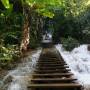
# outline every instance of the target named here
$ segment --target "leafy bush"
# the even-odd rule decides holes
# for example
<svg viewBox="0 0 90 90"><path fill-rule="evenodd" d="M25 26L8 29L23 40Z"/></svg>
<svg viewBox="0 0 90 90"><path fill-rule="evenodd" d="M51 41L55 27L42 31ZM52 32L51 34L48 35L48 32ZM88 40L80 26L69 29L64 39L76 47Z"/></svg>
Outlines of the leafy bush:
<svg viewBox="0 0 90 90"><path fill-rule="evenodd" d="M35 37L31 36L30 41L29 47L33 49L37 48L39 46L39 42L38 39L37 41Z"/></svg>
<svg viewBox="0 0 90 90"><path fill-rule="evenodd" d="M7 45L8 44L13 45L16 44L14 45L18 44L19 45L20 44L20 40L21 32L17 31L19 32L16 31L14 32L9 32L5 34L4 35L4 44Z"/></svg>
<svg viewBox="0 0 90 90"><path fill-rule="evenodd" d="M84 37L82 39L83 42L89 44L90 44L90 27L88 28L86 29L88 30L83 30L83 35Z"/></svg>
<svg viewBox="0 0 90 90"><path fill-rule="evenodd" d="M62 38L61 41L64 48L68 51L70 51L79 45L79 42L75 39L71 37L67 37L69 38Z"/></svg>
<svg viewBox="0 0 90 90"><path fill-rule="evenodd" d="M0 45L0 66L3 67L7 66L8 67L12 61L16 60L19 56L19 50L15 48L17 47L14 45L9 46L11 45L7 46L9 47L5 47L2 45Z"/></svg>

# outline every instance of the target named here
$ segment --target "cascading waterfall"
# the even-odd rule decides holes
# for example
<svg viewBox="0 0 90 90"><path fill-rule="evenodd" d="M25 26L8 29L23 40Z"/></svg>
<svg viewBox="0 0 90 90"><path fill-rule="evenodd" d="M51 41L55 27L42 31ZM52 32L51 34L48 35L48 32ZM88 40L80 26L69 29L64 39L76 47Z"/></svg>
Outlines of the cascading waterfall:
<svg viewBox="0 0 90 90"><path fill-rule="evenodd" d="M66 62L69 66L72 72L72 74L73 72L75 76L78 80L84 87L84 90L90 90L90 51L87 50L87 45L81 45L80 47L76 48L70 52L64 50L62 46L63 45L58 44L60 45L56 45L56 47L59 51Z"/></svg>
<svg viewBox="0 0 90 90"><path fill-rule="evenodd" d="M40 54L42 50L37 50L39 51L35 52L28 56L22 59L24 60L21 61L25 61L23 63L19 65L16 69L9 72L7 76L5 76L5 79L4 77L3 82L1 86L4 86L0 88L3 88L3 90L27 90L27 86L29 82L30 84L30 80L32 76L32 74L35 68L37 61L39 58ZM10 83L5 81L9 80L8 79L12 81Z"/></svg>
<svg viewBox="0 0 90 90"><path fill-rule="evenodd" d="M42 36L43 37L42 42L46 43L51 42L52 42L52 34L51 33L47 33Z"/></svg>

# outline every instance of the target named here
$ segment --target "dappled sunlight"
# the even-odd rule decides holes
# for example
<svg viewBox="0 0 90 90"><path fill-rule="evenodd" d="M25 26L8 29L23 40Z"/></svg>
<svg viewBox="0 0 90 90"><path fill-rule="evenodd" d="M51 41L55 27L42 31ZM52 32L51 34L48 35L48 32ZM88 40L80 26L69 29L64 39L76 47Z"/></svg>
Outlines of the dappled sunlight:
<svg viewBox="0 0 90 90"><path fill-rule="evenodd" d="M87 7L88 6L90 5L90 0L89 0L85 3Z"/></svg>

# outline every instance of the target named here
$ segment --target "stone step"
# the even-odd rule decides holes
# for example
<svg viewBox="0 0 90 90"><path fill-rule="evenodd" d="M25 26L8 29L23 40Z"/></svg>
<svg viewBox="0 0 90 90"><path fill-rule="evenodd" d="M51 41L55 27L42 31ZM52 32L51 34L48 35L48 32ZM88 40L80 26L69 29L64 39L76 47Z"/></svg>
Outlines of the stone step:
<svg viewBox="0 0 90 90"><path fill-rule="evenodd" d="M47 66L47 67L43 65L37 65L36 68L55 68L59 69L57 68L62 68L66 67L66 68L70 66L67 65L59 65L52 67L54 66ZM40 67L40 66L41 66L42 67Z"/></svg>
<svg viewBox="0 0 90 90"><path fill-rule="evenodd" d="M47 70L52 69L50 70L61 69L65 69L66 67L66 69L70 67L68 66L59 66L57 67L36 67L36 69L43 70Z"/></svg>
<svg viewBox="0 0 90 90"><path fill-rule="evenodd" d="M34 83L67 83L74 82L78 79L72 78L68 78L65 77L61 78L35 78L31 79L31 82Z"/></svg>
<svg viewBox="0 0 90 90"><path fill-rule="evenodd" d="M61 90L59 89L64 90L70 90L68 89L73 90L81 90L81 86L82 87L80 84L74 83L54 83L56 84L52 83L54 84L31 84L27 87L30 88L38 89L36 88L47 90L48 87L50 90L54 90L56 88L60 88L57 90Z"/></svg>
<svg viewBox="0 0 90 90"><path fill-rule="evenodd" d="M62 73L65 72L63 73L71 71L71 69L62 69L58 70L59 69L55 70L36 70L33 72L40 73L56 73L57 72Z"/></svg>
<svg viewBox="0 0 90 90"><path fill-rule="evenodd" d="M52 67L57 66L63 66L68 64L64 63L65 64L62 63L58 64L60 63L56 64L38 64L35 66L42 66L40 67L45 66L54 66Z"/></svg>
<svg viewBox="0 0 90 90"><path fill-rule="evenodd" d="M54 58L48 57L43 57L45 58L40 58L40 60L48 60L50 61L53 60L51 61L56 60L60 60L58 58Z"/></svg>
<svg viewBox="0 0 90 90"><path fill-rule="evenodd" d="M38 78L36 77L44 78L42 77L48 78L52 78L57 77L55 78L60 77L62 78L63 77L69 77L73 75L72 73L55 73L49 74L51 73L47 74L49 73L45 74L38 74L34 73L36 74L32 74L33 78Z"/></svg>
<svg viewBox="0 0 90 90"><path fill-rule="evenodd" d="M42 59L42 60L37 61L40 62L61 62L63 61L57 60L46 60Z"/></svg>
<svg viewBox="0 0 90 90"><path fill-rule="evenodd" d="M64 67L65 66L65 67L69 65L37 65L36 64L36 68L48 67L46 68L51 67L55 67L59 68L60 67Z"/></svg>
<svg viewBox="0 0 90 90"><path fill-rule="evenodd" d="M39 64L67 64L64 62L36 62Z"/></svg>
<svg viewBox="0 0 90 90"><path fill-rule="evenodd" d="M81 87L81 85L77 83L77 80L71 72L71 68L70 70L69 67L63 59L59 54L59 53L52 50L51 49L53 48L44 48L40 56L39 60L38 60L35 68L36 68L32 74L32 78L31 78L29 83L28 90L81 90L82 85Z"/></svg>

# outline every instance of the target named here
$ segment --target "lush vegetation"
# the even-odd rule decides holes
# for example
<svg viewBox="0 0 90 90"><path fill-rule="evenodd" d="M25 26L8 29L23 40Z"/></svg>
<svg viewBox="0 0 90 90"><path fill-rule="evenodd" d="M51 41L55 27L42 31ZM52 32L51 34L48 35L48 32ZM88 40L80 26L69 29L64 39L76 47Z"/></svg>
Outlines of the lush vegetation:
<svg viewBox="0 0 90 90"><path fill-rule="evenodd" d="M59 42L61 42L61 38L64 38L62 37L66 38L70 37L74 38L80 42L78 43L90 43L89 38L90 40L90 0L66 0L65 4L64 2L65 6L60 9L56 10L55 15L54 19L53 17L54 23L54 32L53 37L55 38L53 38L56 43Z"/></svg>
<svg viewBox="0 0 90 90"><path fill-rule="evenodd" d="M3 12L3 14L1 11L0 20L0 66L2 66L2 67L6 65L10 65L7 63L11 63L14 59L15 61L19 56L20 55L19 48L21 37L21 28L23 20L23 16L21 14L11 13L9 14L5 12L7 11Z"/></svg>
<svg viewBox="0 0 90 90"><path fill-rule="evenodd" d="M47 1L45 0L1 0L0 3L0 35L0 53L0 63L2 67L8 64L8 66L11 62L16 61L16 60L20 55L23 52L30 48L34 49L40 45L42 38L43 29L45 24L44 25L45 19L46 17L53 18L54 14L55 13L51 12L52 8L57 6L58 7L60 6L59 1L60 0L52 0L48 2L48 0Z"/></svg>
<svg viewBox="0 0 90 90"><path fill-rule="evenodd" d="M72 51L74 48L79 46L80 44L77 40L71 37L66 37L68 38L61 38L61 42L64 48L68 51Z"/></svg>
<svg viewBox="0 0 90 90"><path fill-rule="evenodd" d="M21 55L23 51L28 51L26 50L30 48L34 49L40 46L40 45L42 38L42 34L47 30L53 34L53 42L56 43L62 43L66 50L71 50L76 46L83 43L90 43L90 4L90 0L0 0L0 66L4 66L16 60Z"/></svg>

